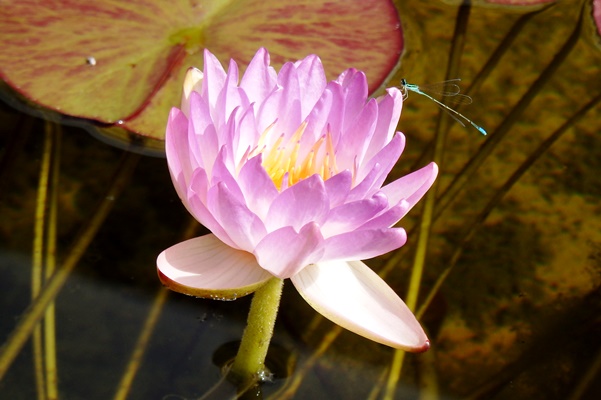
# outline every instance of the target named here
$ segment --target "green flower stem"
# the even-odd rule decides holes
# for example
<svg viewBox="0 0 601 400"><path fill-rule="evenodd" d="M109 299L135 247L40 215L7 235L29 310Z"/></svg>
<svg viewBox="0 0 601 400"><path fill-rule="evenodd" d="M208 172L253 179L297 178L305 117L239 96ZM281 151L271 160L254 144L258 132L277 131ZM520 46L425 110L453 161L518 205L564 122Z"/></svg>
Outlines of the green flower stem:
<svg viewBox="0 0 601 400"><path fill-rule="evenodd" d="M279 306L283 284L283 279L273 278L255 292L251 304L246 328L243 334L241 344L233 364L229 373L229 377L242 386L246 387L261 380L267 372L265 366L265 360L272 335Z"/></svg>

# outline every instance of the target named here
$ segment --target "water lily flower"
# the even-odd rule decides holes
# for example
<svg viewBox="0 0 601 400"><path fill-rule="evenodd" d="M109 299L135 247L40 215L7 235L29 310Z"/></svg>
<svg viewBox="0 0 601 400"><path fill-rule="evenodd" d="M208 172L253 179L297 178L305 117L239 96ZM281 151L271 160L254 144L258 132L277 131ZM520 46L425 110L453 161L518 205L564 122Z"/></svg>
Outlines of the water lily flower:
<svg viewBox="0 0 601 400"><path fill-rule="evenodd" d="M405 136L396 130L402 107L402 92L392 87L379 99L368 99L367 78L362 72L349 68L335 80L328 83L320 60L314 54L294 63L286 63L278 73L271 67L267 50L259 49L240 80L237 64L231 60L227 73L213 54L204 50L204 71L190 69L186 78L181 109L171 109L166 132L166 155L174 187L187 210L213 233L177 244L160 253L157 263L160 280L169 288L189 295L222 299L232 299L253 292L272 278L290 279L303 298L322 315L345 328L382 344L411 351L424 351L430 346L427 336L410 310L393 290L361 260L375 257L400 247L406 242L406 232L395 225L417 202L431 186L437 174L437 167L434 163L383 186L384 181L400 156L405 144Z"/></svg>

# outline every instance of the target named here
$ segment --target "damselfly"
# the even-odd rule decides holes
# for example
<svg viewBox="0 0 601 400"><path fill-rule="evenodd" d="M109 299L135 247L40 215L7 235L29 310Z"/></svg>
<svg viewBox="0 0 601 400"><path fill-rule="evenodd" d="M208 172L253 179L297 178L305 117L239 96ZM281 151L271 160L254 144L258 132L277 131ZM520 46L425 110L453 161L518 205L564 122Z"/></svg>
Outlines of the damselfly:
<svg viewBox="0 0 601 400"><path fill-rule="evenodd" d="M487 135L486 130L473 122L462 114L438 100L425 92L425 87L423 90L417 85L408 83L404 78L400 81L401 85L400 87L404 99L406 99L408 95L408 90L422 95L428 98L444 109L445 111L449 112L451 116L463 126L466 126L457 117L461 118L469 123L483 135ZM443 96L458 96L456 103L464 103L468 104L472 102L470 97L459 93L460 90L458 85L454 82L460 81L460 79L454 79L440 83L444 89L438 92Z"/></svg>

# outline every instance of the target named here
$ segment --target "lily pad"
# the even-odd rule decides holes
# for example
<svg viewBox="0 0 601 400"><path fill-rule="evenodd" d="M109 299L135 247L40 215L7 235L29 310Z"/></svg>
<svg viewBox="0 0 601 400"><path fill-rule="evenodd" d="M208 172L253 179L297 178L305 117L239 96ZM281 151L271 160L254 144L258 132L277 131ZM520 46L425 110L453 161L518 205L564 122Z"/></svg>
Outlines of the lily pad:
<svg viewBox="0 0 601 400"><path fill-rule="evenodd" d="M248 63L259 46L267 47L272 57L272 64L277 67L286 61L300 59L313 52L321 57L330 80L349 66L364 70L369 78L370 90L376 89L397 64L403 48L402 34L397 11L390 0L342 0L338 1L302 0L287 2L270 0L208 1L191 1L187 0L122 2L114 0L90 2L76 2L64 0L25 0L4 3L0 18L3 49L0 53L0 76L18 93L30 101L66 115L99 122L107 127L113 127L111 135L130 145L133 139L125 130L150 139L151 146L161 150L168 109L179 104L184 73L191 66L202 68L202 48L209 48L224 64L232 57L241 65ZM146 146L148 142L142 137L141 143Z"/></svg>
<svg viewBox="0 0 601 400"><path fill-rule="evenodd" d="M591 0L588 4L589 24L588 28L589 36L597 47L601 49L601 0Z"/></svg>

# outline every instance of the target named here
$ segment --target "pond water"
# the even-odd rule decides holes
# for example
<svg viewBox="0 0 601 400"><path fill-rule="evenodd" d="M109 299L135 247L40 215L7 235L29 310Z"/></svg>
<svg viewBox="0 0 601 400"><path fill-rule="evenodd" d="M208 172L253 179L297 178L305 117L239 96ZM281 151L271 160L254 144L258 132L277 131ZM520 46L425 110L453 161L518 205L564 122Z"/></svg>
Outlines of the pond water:
<svg viewBox="0 0 601 400"><path fill-rule="evenodd" d="M556 399L597 398L601 393L601 202L601 107L594 104L529 168L501 199L467 241L464 235L502 186L540 145L601 92L601 48L596 45L587 7L575 43L553 73L545 72L576 28L582 2L564 1L526 19L523 28L478 89L469 93L474 103L459 110L490 133L487 137L451 121L439 181L441 195L476 154L490 151L490 156L466 180L432 228L420 298L421 304L441 274L449 273L421 319L433 344L426 354L406 354L400 378L388 398L417 398ZM67 278L55 301L56 351L59 399L175 399L230 398L236 390L221 381L220 368L234 353L243 330L251 296L228 302L197 299L163 290L156 276L155 259L159 252L186 236L206 234L207 230L191 221L173 189L164 159L128 155L97 140L82 129L63 126L60 151L60 174L57 190L57 266L63 265L106 194L117 170L136 166L120 193L111 198L112 210ZM395 351L337 328L317 315L287 282L268 362L275 376L252 398L383 399ZM37 189L47 124L0 104L0 222L0 339L9 339L30 303ZM390 86L404 78L416 85L444 80L458 8L438 1L399 2L398 6L405 35L406 51ZM469 15L458 76L466 89L523 12L474 7ZM407 136L407 148L391 177L400 176L433 158L428 151L435 134L439 108L427 99L410 92L399 127ZM403 297L407 290L421 210L418 206L400 224L410 232L407 245L395 253L367 262L377 271L388 271L386 280ZM28 340L0 382L0 399L34 399L37 395L33 345ZM514 111L538 78L550 74L523 112ZM493 148L485 144L503 136Z"/></svg>

